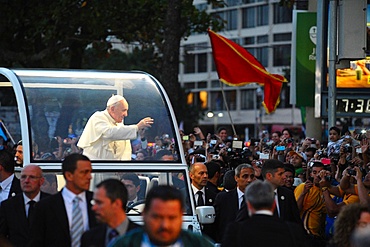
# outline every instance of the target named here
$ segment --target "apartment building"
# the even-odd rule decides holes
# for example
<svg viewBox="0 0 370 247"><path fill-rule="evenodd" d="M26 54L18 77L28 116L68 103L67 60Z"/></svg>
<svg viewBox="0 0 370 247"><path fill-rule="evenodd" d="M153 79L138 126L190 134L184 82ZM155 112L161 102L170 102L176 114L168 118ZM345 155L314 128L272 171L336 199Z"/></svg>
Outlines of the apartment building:
<svg viewBox="0 0 370 247"><path fill-rule="evenodd" d="M281 101L275 113L267 115L261 106L264 88L254 83L239 87L233 87L220 83L213 60L210 41L207 34L198 34L194 33L187 40L182 42L180 54L180 67L179 80L182 86L189 92L188 103L200 105L211 113L198 123L210 131L221 125L229 125L233 122L239 134L247 128L251 137L263 129L269 128L273 125L290 126L296 126L301 124L300 111L289 105L289 83L284 85L281 95ZM295 6L291 8L279 5L279 0L225 0L226 6L221 8L214 8L204 0L195 0L194 4L198 9L207 10L210 14L226 20L226 28L220 34L244 47L259 60L262 65L271 73L285 75L289 81L292 34L292 17L293 9L307 9L308 1L296 1ZM227 110L228 108L232 119L230 120Z"/></svg>

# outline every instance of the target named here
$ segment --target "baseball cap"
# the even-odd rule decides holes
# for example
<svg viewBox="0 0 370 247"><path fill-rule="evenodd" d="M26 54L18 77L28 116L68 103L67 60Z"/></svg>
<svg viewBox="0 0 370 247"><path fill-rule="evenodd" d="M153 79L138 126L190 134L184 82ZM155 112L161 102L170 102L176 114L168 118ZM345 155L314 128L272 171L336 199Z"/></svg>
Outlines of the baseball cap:
<svg viewBox="0 0 370 247"><path fill-rule="evenodd" d="M290 151L289 154L291 156L295 154L299 156L304 162L307 162L307 158L306 154L302 152Z"/></svg>

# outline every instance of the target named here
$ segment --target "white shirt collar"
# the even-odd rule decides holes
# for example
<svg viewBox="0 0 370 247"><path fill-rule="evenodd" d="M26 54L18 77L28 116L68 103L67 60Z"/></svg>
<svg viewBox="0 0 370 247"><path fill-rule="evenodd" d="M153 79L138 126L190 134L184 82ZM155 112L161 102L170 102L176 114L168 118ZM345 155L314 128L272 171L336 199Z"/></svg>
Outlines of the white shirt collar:
<svg viewBox="0 0 370 247"><path fill-rule="evenodd" d="M32 199L33 201L37 202L40 201L40 197L41 193L39 190L39 193ZM25 195L25 193L22 193L23 195L25 205L28 204L29 200L30 201L32 200Z"/></svg>
<svg viewBox="0 0 370 247"><path fill-rule="evenodd" d="M62 194L65 199L67 202L72 204L74 198L77 196L81 199L81 201L85 203L86 201L86 192L84 191L77 195L75 194L66 187L64 187L62 191Z"/></svg>
<svg viewBox="0 0 370 247"><path fill-rule="evenodd" d="M191 184L194 195L199 191L200 191L204 192L202 193L205 194L205 187L204 187L200 190L197 188L192 184Z"/></svg>
<svg viewBox="0 0 370 247"><path fill-rule="evenodd" d="M264 215L266 215L273 216L273 212L272 212L269 210L259 210L255 212L255 214Z"/></svg>
<svg viewBox="0 0 370 247"><path fill-rule="evenodd" d="M238 188L237 187L238 198L239 198L245 195L244 194L239 188Z"/></svg>
<svg viewBox="0 0 370 247"><path fill-rule="evenodd" d="M4 189L11 185L12 182L14 177L14 174L11 175L0 183L1 185L2 190L6 190Z"/></svg>

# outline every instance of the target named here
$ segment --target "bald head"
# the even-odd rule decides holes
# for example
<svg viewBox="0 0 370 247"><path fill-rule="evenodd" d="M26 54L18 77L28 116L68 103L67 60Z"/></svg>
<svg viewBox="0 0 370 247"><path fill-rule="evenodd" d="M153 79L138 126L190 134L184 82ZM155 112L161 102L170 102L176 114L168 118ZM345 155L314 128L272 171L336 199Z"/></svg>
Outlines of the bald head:
<svg viewBox="0 0 370 247"><path fill-rule="evenodd" d="M202 164L204 163L197 162L190 166L189 172L192 183L196 188L200 190L205 186L206 186L208 178L208 173L206 165Z"/></svg>
<svg viewBox="0 0 370 247"><path fill-rule="evenodd" d="M28 198L33 199L40 191L40 189L44 181L42 170L39 166L33 164L29 164L22 169L20 178L21 182L21 188L24 193Z"/></svg>

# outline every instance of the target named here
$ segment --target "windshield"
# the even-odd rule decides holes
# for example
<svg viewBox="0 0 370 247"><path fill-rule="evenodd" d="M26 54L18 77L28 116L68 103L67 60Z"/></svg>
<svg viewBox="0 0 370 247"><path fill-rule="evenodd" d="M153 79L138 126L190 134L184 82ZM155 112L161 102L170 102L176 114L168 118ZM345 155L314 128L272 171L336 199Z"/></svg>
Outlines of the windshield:
<svg viewBox="0 0 370 247"><path fill-rule="evenodd" d="M192 214L190 203L186 198L189 198L188 184L187 186L184 175L186 170L175 170L171 171L121 171L117 172L107 171L103 171L93 172L90 188L93 192L97 184L106 179L112 178L117 179L124 183L128 191L128 199L126 207L126 210L128 214L136 215L141 213L144 207L146 195L151 188L160 185L171 185L180 190L184 196L185 206L184 214ZM41 188L42 191L47 193L54 194L61 190L65 185L65 181L61 172L49 172L44 172L45 181Z"/></svg>
<svg viewBox="0 0 370 247"><path fill-rule="evenodd" d="M124 96L129 105L128 116L124 118L124 125L137 124L142 118L149 117L155 119L152 127L145 129L144 138L140 136L130 140L131 150L132 150L131 159L138 162L149 162L158 160L158 151L163 150L169 150L172 155L170 161L179 160L178 149L176 145L174 127L170 112L157 83L149 75L142 73L128 73L59 71L31 73L26 70L16 72L23 84L29 113L30 125L32 136L32 160L60 161L68 154L82 151L76 145L90 117L96 112L105 110L108 99L115 93Z"/></svg>

